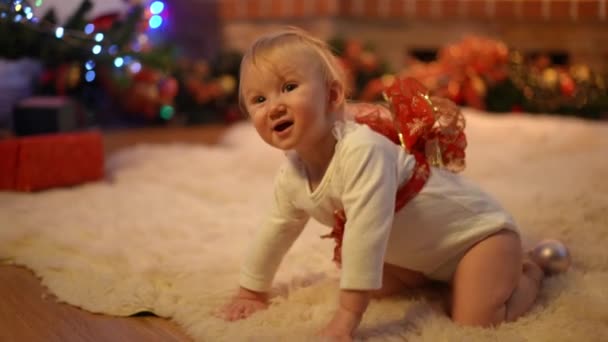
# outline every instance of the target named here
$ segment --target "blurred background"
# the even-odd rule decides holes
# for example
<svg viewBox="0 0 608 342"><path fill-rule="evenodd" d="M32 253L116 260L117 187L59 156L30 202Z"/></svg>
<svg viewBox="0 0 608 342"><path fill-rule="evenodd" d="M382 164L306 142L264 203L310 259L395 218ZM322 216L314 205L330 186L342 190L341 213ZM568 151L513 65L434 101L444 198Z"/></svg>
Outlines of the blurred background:
<svg viewBox="0 0 608 342"><path fill-rule="evenodd" d="M449 97L457 103L499 115L525 112L575 116L591 120L608 119L608 13L606 0L222 0L0 0L0 129L5 136L71 131L92 127L109 130L148 126L184 126L231 123L244 119L237 106L238 69L242 51L260 34L288 25L299 26L328 41L349 74L351 100L380 101L383 86L395 73L417 77L435 94Z"/></svg>

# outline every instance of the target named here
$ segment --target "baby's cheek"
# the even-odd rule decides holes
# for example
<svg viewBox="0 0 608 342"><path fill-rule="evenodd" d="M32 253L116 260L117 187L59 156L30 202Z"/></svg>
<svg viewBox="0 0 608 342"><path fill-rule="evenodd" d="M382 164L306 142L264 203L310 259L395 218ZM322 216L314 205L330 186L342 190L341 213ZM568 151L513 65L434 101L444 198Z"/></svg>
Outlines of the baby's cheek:
<svg viewBox="0 0 608 342"><path fill-rule="evenodd" d="M260 123L264 121L264 114L262 110L258 109L254 109L249 111L250 115L250 116L254 123Z"/></svg>

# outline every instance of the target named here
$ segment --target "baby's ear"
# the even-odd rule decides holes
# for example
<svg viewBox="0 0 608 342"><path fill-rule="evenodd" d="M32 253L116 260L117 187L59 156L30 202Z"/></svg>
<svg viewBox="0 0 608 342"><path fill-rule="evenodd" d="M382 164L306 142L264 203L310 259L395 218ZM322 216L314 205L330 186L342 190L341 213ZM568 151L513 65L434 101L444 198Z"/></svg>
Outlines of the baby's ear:
<svg viewBox="0 0 608 342"><path fill-rule="evenodd" d="M343 86L340 82L336 81L332 81L329 85L328 98L329 105L331 110L335 110L343 105L345 98L345 91Z"/></svg>

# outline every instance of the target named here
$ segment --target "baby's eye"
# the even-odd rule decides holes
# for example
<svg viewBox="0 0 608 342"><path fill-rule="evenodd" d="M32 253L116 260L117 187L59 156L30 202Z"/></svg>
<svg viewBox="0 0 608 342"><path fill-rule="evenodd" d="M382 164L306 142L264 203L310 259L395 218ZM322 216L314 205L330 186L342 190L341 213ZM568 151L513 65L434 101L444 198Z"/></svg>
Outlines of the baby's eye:
<svg viewBox="0 0 608 342"><path fill-rule="evenodd" d="M255 103L261 103L265 101L266 100L265 97L261 96L255 96L254 98L253 96L252 102Z"/></svg>
<svg viewBox="0 0 608 342"><path fill-rule="evenodd" d="M292 91L296 89L298 85L294 83L289 83L284 86L284 91L288 92Z"/></svg>

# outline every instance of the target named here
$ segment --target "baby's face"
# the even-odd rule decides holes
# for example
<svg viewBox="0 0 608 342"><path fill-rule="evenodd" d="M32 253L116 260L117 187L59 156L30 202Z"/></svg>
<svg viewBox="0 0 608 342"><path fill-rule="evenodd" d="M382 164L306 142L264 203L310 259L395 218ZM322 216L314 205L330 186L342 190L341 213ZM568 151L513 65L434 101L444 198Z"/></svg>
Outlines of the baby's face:
<svg viewBox="0 0 608 342"><path fill-rule="evenodd" d="M281 150L302 149L311 148L320 135L326 133L331 130L327 118L329 91L318 65L310 62L310 56L301 53L288 60L275 58L271 54L268 59L254 65L250 63L244 66L241 75L241 84L242 98L245 108L249 114L258 133L266 143Z"/></svg>

